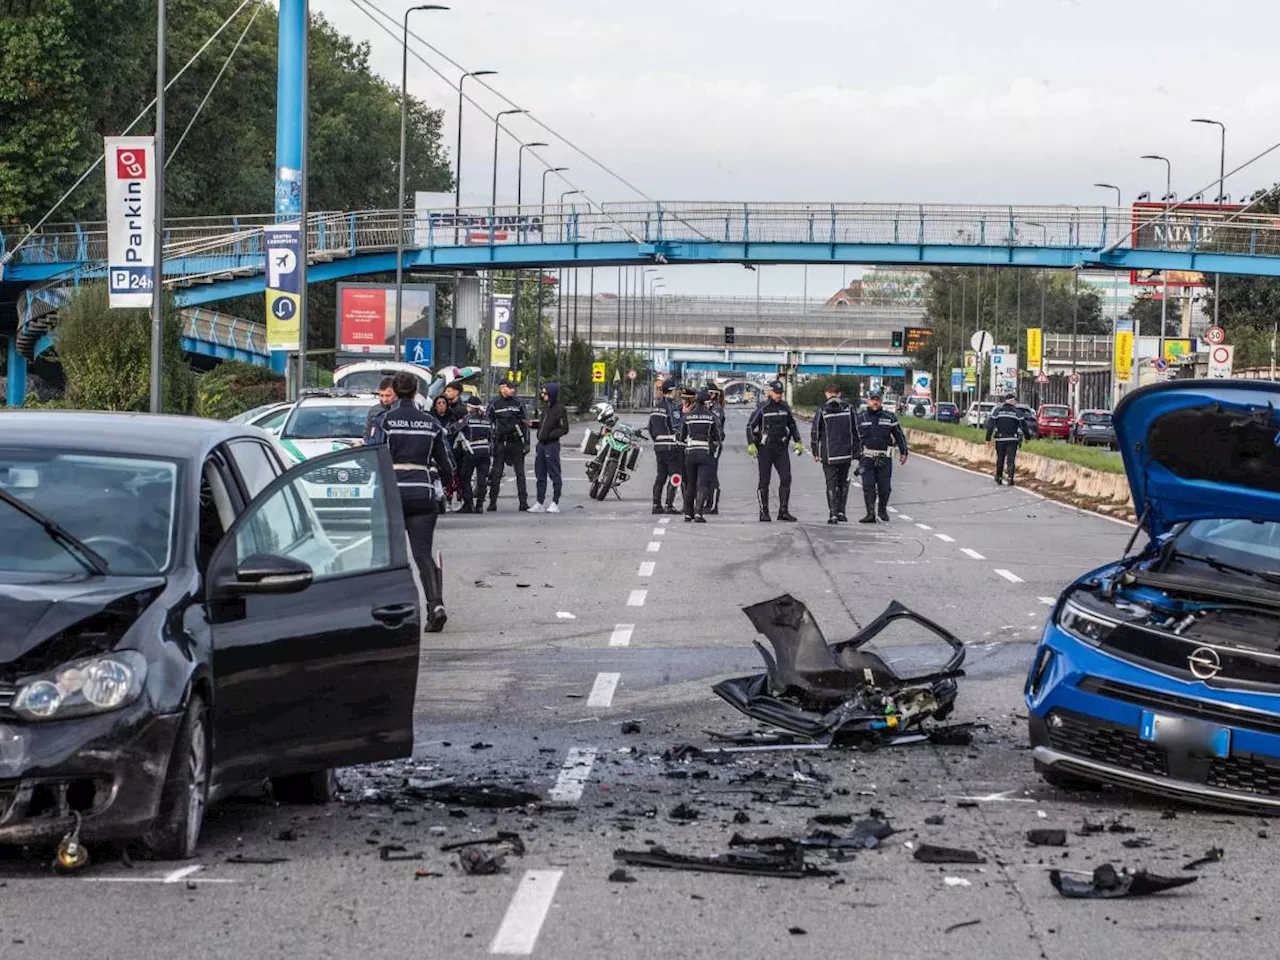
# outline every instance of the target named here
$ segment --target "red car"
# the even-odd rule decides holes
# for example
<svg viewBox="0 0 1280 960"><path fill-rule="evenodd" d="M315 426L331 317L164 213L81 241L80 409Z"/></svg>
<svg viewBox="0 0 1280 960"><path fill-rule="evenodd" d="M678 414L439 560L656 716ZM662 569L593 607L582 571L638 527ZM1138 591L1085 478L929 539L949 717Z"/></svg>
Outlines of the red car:
<svg viewBox="0 0 1280 960"><path fill-rule="evenodd" d="M1069 406L1061 405L1041 405L1037 412L1036 417L1040 438L1054 438L1067 439L1070 435L1072 420L1072 411Z"/></svg>

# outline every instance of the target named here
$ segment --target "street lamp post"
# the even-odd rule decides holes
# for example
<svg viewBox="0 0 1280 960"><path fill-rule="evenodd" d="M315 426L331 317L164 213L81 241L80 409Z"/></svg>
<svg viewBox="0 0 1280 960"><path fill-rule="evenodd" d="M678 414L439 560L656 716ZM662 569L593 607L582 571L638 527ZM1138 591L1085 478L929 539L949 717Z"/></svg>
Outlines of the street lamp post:
<svg viewBox="0 0 1280 960"><path fill-rule="evenodd" d="M665 283L652 281L660 281L662 277L656 277L651 279L650 298L649 341L650 382L651 386L656 377L656 325L657 291L666 288ZM652 389L649 395L652 399Z"/></svg>
<svg viewBox="0 0 1280 960"><path fill-rule="evenodd" d="M517 268L514 273L511 321L511 347L512 369L519 372L520 319L521 271ZM523 176L522 169L524 149L550 146L546 143L536 141L527 144L522 143L518 150L517 183L517 213L516 226L518 239L524 240L524 223L522 211L522 196Z"/></svg>
<svg viewBox="0 0 1280 960"><path fill-rule="evenodd" d="M163 405L163 337L164 315L163 303L164 192L165 141L164 134L166 102L165 93L166 1L159 0L157 7L156 106L154 172L155 229L152 292L153 298L150 337L149 405L151 413L161 413ZM302 215L303 261L306 256L305 206ZM300 327L305 325L305 314L299 321ZM304 19L303 34L307 33L307 24ZM16 374L11 369L8 374L12 377Z"/></svg>
<svg viewBox="0 0 1280 960"><path fill-rule="evenodd" d="M1171 163L1168 158L1158 155L1143 155L1141 159L1163 161L1166 165L1166 190L1163 200L1165 207L1165 242L1167 243L1170 235L1169 212L1172 194L1171 185ZM1163 359L1166 328L1169 290L1168 285L1168 270L1162 271L1163 285L1160 328L1159 330L1157 360Z"/></svg>
<svg viewBox="0 0 1280 960"><path fill-rule="evenodd" d="M567 196L579 195L583 192L578 189L572 189L562 192L558 206L558 213L561 223L561 239L563 243L567 238L567 220L564 215L563 205Z"/></svg>
<svg viewBox="0 0 1280 960"><path fill-rule="evenodd" d="M536 328L535 386L540 389L542 372L541 363L543 342L542 338L544 323L544 310L545 274L543 270L539 268L538 275L538 310ZM545 213L546 179L549 174L564 172L568 167L557 167L545 169L542 175L540 236L545 240Z"/></svg>
<svg viewBox="0 0 1280 960"><path fill-rule="evenodd" d="M400 140L399 145L396 272L395 317L395 360L402 361L402 318L401 314L403 291L403 258L405 243L406 165L407 155L407 90L408 30L409 16L416 11L447 11L449 7L433 4L413 6L404 13L402 40L402 77L400 103ZM302 231L306 235L305 210Z"/></svg>
<svg viewBox="0 0 1280 960"><path fill-rule="evenodd" d="M464 107L463 88L465 80L470 77L480 77L497 75L497 71L491 70L480 70L464 73L460 78L458 84L458 105L457 134L455 154L455 219L454 242L455 246L459 244L459 223L461 199L462 128Z"/></svg>
<svg viewBox="0 0 1280 960"><path fill-rule="evenodd" d="M1115 378L1115 364L1116 358L1114 354L1117 328L1120 317L1120 277L1119 273L1114 273L1114 312L1111 347L1109 353L1111 357L1111 370L1109 378L1109 396L1112 404L1114 404L1116 387ZM1119 210L1122 204L1122 192L1118 186L1107 183L1095 183L1094 186L1098 188L1116 190L1117 208Z"/></svg>
<svg viewBox="0 0 1280 960"><path fill-rule="evenodd" d="M838 374L838 367L839 349L845 344L857 339L859 338L852 337L846 338L836 345L833 352L832 375L835 376Z"/></svg>
<svg viewBox="0 0 1280 960"><path fill-rule="evenodd" d="M528 112L520 107L497 112L495 116L493 162L491 200L491 209L490 213L492 221L496 207L497 175L498 169L500 124L501 118L505 116L523 114Z"/></svg>
<svg viewBox="0 0 1280 960"><path fill-rule="evenodd" d="M1225 202L1224 182L1225 178L1225 125L1219 121L1205 118L1196 118L1191 122L1219 126L1221 135L1220 144L1220 166L1219 191L1215 202L1220 208ZM1214 317L1214 327L1219 326L1220 278L1221 274L1215 274Z"/></svg>
<svg viewBox="0 0 1280 960"><path fill-rule="evenodd" d="M649 278L647 329L648 357L650 363L653 364L654 338L654 314L653 301L657 287L661 286L665 288L665 284L658 283L664 279L662 275ZM652 270L657 268L649 268Z"/></svg>

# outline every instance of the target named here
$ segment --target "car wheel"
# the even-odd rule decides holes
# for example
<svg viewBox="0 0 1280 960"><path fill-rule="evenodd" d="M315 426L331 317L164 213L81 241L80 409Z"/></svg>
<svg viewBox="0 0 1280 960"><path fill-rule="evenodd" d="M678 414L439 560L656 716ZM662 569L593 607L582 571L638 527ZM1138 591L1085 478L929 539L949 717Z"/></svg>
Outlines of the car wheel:
<svg viewBox="0 0 1280 960"><path fill-rule="evenodd" d="M194 856L202 827L208 796L210 762L208 709L202 696L193 694L187 707L176 738L161 796L159 812L143 839L145 847L156 859L173 860L188 859Z"/></svg>
<svg viewBox="0 0 1280 960"><path fill-rule="evenodd" d="M336 773L332 768L310 773L271 778L272 794L276 800L283 803L304 804L327 804L333 800L338 790Z"/></svg>

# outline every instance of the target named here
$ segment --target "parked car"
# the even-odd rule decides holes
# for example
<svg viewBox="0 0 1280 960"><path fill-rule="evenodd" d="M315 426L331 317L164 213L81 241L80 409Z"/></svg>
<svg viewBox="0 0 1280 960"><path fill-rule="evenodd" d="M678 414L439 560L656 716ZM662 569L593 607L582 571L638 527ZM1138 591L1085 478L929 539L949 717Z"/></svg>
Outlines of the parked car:
<svg viewBox="0 0 1280 960"><path fill-rule="evenodd" d="M1072 410L1068 405L1040 405L1036 415L1040 438L1047 438L1068 439L1072 418Z"/></svg>
<svg viewBox="0 0 1280 960"><path fill-rule="evenodd" d="M417 577L410 565L393 465L385 445L343 449L286 469L266 434L256 428L188 417L26 411L0 414L0 797L0 845L56 842L80 823L80 840L140 841L161 858L189 858L196 849L207 804L270 777L278 800L326 801L334 790L333 768L411 755L421 622ZM374 478L373 508L357 523L335 524L310 508L308 492L318 474L330 470L362 471Z"/></svg>
<svg viewBox="0 0 1280 960"><path fill-rule="evenodd" d="M905 402L905 414L906 418L933 419L934 415L934 409L931 401L924 399L910 399Z"/></svg>
<svg viewBox="0 0 1280 960"><path fill-rule="evenodd" d="M1116 444L1116 433L1111 412L1107 410L1084 410L1072 423L1069 441L1085 445L1102 445L1113 448Z"/></svg>
<svg viewBox="0 0 1280 960"><path fill-rule="evenodd" d="M231 418L229 422L254 426L271 433L278 432L293 405L291 402L276 402L255 408Z"/></svg>
<svg viewBox="0 0 1280 960"><path fill-rule="evenodd" d="M1280 669L1275 640L1280 591L1280 501L1274 478L1280 474L1280 453L1273 441L1280 427L1280 386L1272 382L1177 380L1140 388L1122 399L1112 417L1138 517L1149 540L1139 554L1118 559L1077 579L1056 601L1024 686L1034 763L1052 783L1107 782L1162 796L1232 807L1280 809Z"/></svg>
<svg viewBox="0 0 1280 960"><path fill-rule="evenodd" d="M935 408L935 418L938 422L959 423L961 419L959 407L955 403L947 402L939 402Z"/></svg>
<svg viewBox="0 0 1280 960"><path fill-rule="evenodd" d="M1031 439L1035 439L1039 437L1039 430L1036 412L1029 406L1025 404L1017 404L1016 407L1026 426L1028 434Z"/></svg>
<svg viewBox="0 0 1280 960"><path fill-rule="evenodd" d="M333 451L352 447L363 441L367 412L378 403L376 395L318 393L299 397L276 436L276 443L286 463L300 463ZM368 471L336 468L311 474L305 484L310 502L321 514L344 515L368 512L377 488L377 477Z"/></svg>
<svg viewBox="0 0 1280 960"><path fill-rule="evenodd" d="M977 402L970 405L965 414L964 421L966 425L979 428L985 427L986 421L996 404L989 402Z"/></svg>

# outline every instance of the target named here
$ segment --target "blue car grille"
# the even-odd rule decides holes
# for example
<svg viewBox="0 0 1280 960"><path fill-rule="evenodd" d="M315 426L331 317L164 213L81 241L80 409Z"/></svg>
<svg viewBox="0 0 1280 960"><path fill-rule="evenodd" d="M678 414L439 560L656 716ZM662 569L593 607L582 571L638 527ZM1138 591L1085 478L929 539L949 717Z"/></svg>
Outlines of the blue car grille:
<svg viewBox="0 0 1280 960"><path fill-rule="evenodd" d="M1280 766L1276 766L1251 757L1232 756L1224 759L1220 758L1213 761L1207 779L1208 786L1240 792L1273 796L1280 795Z"/></svg>
<svg viewBox="0 0 1280 960"><path fill-rule="evenodd" d="M1133 729L1067 711L1055 710L1049 714L1047 726L1051 747L1060 751L1117 767L1153 775L1167 776L1167 759L1164 749L1142 741Z"/></svg>
<svg viewBox="0 0 1280 960"><path fill-rule="evenodd" d="M1280 691L1280 658L1252 652L1246 649L1206 644L1167 635L1158 635L1129 626L1123 625L1114 630L1103 643L1103 650L1164 674L1186 680L1195 679L1190 670L1189 655L1201 646L1210 646L1219 654L1222 670L1210 683L1216 688L1256 689L1271 692Z"/></svg>
<svg viewBox="0 0 1280 960"><path fill-rule="evenodd" d="M1086 677L1077 685L1079 689L1152 710L1205 720L1238 728L1273 734L1280 734L1280 716L1248 711L1235 710L1210 701L1192 699L1151 689L1145 689L1094 677Z"/></svg>

